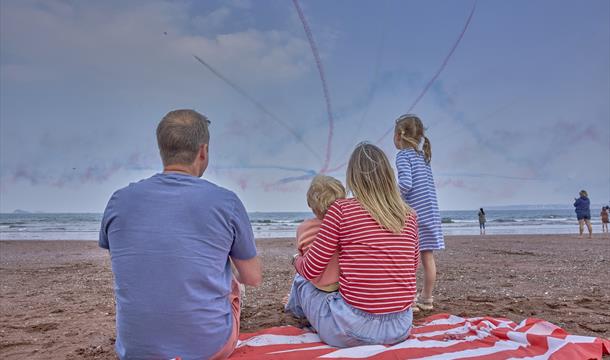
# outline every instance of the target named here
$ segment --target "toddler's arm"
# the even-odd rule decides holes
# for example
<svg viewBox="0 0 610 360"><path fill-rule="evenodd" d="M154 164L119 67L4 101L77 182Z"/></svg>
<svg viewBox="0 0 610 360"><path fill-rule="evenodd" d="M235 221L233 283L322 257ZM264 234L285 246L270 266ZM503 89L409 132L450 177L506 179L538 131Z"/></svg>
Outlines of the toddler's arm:
<svg viewBox="0 0 610 360"><path fill-rule="evenodd" d="M295 267L298 273L309 280L316 278L325 270L333 255L338 250L339 242L340 226L342 214L341 209L335 201L328 210L320 227L320 229L316 238L304 256L298 256L295 262Z"/></svg>

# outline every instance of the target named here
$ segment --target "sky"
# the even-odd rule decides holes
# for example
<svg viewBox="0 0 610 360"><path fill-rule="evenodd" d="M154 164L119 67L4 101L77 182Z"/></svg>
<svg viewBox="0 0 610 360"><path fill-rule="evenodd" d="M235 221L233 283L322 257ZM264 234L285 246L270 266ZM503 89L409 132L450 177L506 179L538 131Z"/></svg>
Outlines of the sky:
<svg viewBox="0 0 610 360"><path fill-rule="evenodd" d="M0 1L0 211L102 212L113 191L162 171L154 132L159 121L170 109L193 108L211 119L210 166L203 177L237 193L249 211L307 211L305 196L311 175L323 171L345 181L345 164L354 145L365 140L381 146L394 164L396 152L389 132L396 118L410 110L421 117L432 145L432 165L441 210L476 209L480 207L525 204L571 204L581 188L588 191L593 204L610 202L610 2L605 0L571 1L540 0L430 1L298 0L326 79L327 104L314 53L294 3L288 0L170 1L17 1ZM222 79L197 60L194 55L213 68Z"/></svg>

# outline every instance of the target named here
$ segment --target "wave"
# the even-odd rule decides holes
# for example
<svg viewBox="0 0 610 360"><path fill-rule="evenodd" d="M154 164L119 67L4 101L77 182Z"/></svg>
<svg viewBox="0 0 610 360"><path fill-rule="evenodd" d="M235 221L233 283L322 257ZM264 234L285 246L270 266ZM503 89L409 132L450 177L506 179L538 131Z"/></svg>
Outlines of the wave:
<svg viewBox="0 0 610 360"><path fill-rule="evenodd" d="M253 219L255 220L250 220L250 223L253 224L261 225L266 224L298 224L304 221L304 219L298 219L282 220L262 219Z"/></svg>

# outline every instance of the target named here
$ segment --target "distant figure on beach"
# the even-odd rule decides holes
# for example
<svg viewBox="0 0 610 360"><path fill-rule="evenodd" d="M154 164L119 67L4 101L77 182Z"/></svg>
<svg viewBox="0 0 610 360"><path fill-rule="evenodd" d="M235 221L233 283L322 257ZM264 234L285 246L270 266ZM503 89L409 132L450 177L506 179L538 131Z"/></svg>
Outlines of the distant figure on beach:
<svg viewBox="0 0 610 360"><path fill-rule="evenodd" d="M484 235L485 233L486 214L485 213L483 208L480 208L478 215L479 222L480 228L480 235Z"/></svg>
<svg viewBox="0 0 610 360"><path fill-rule="evenodd" d="M601 211L600 213L602 228L602 233L608 233L608 223L610 222L609 217L610 206L604 206Z"/></svg>
<svg viewBox="0 0 610 360"><path fill-rule="evenodd" d="M416 270L418 265L419 253L416 214L402 200L390 163L381 149L371 144L362 143L355 148L348 163L346 178L347 187L354 198L338 199L329 207L316 238L305 255L295 254L294 264L298 273L293 282L286 310L298 317L306 317L324 342L332 346L341 347L375 344L394 344L407 339L411 328L413 316L411 309L416 293ZM309 281L321 275L337 251L339 252L339 292L329 293L319 290Z"/></svg>
<svg viewBox="0 0 610 360"><path fill-rule="evenodd" d="M157 126L157 138L164 171L119 190L112 195L105 210L100 231L99 246L109 249L114 277L114 289L116 301L116 351L119 359L224 359L232 353L238 340L240 309L240 283L257 287L262 281L261 268L249 219L243 204L234 193L200 178L208 166L209 122L206 117L192 110L176 110L169 112ZM231 264L237 269L234 276Z"/></svg>
<svg viewBox="0 0 610 360"><path fill-rule="evenodd" d="M425 136L423 123L416 115L407 114L398 118L395 123L395 131L394 142L396 147L399 151L396 157L396 165L398 173L398 181L402 197L407 204L417 212L421 258L424 270L424 285L416 300L416 308L428 311L433 309L433 291L436 280L436 266L433 251L445 248L435 186L431 169L431 145L429 139ZM422 150L419 146L423 142Z"/></svg>
<svg viewBox="0 0 610 360"><path fill-rule="evenodd" d="M307 202L315 216L315 218L305 220L297 227L296 236L298 251L300 255L305 255L319 232L322 221L329 207L333 204L336 199L342 199L346 197L346 192L344 187L339 180L329 176L319 175L313 178L307 193ZM329 263L321 275L314 279L309 280L319 289L326 292L333 292L338 290L339 286L339 267L338 252L335 252L332 257Z"/></svg>
<svg viewBox="0 0 610 360"><path fill-rule="evenodd" d="M582 238L584 229L584 225L586 224L589 234L589 238L592 238L592 232L590 208L590 201L587 193L584 189L579 192L579 198L576 198L574 204L575 210L579 224L579 237Z"/></svg>

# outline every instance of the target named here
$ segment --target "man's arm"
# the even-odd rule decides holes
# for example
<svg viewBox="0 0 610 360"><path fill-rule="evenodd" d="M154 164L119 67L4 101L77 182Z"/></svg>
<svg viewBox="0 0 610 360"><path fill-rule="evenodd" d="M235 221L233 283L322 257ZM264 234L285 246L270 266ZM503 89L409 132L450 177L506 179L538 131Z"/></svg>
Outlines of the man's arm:
<svg viewBox="0 0 610 360"><path fill-rule="evenodd" d="M109 250L110 246L108 238L108 229L115 216L115 212L113 209L113 203L117 195L116 191L109 200L105 209L101 223L99 235L98 242L99 247Z"/></svg>
<svg viewBox="0 0 610 360"><path fill-rule="evenodd" d="M262 282L262 270L261 263L257 254L254 236L246 210L240 200L236 197L233 212L232 224L233 232L233 243L229 255L234 264L237 271L236 277L238 282L251 286L259 286Z"/></svg>
<svg viewBox="0 0 610 360"><path fill-rule="evenodd" d="M242 260L234 258L231 258L234 264L237 271L236 278L238 282L247 285L256 287L262 284L262 268L260 260L258 256L247 260Z"/></svg>

